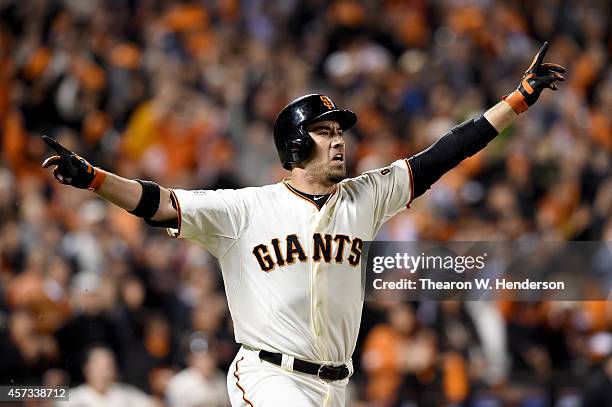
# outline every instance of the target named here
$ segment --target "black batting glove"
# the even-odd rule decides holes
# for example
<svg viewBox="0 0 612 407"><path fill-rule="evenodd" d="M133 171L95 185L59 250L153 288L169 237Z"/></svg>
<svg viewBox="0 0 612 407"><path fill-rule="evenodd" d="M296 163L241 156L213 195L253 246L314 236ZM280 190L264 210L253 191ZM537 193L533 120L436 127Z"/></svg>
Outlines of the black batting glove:
<svg viewBox="0 0 612 407"><path fill-rule="evenodd" d="M58 155L51 156L43 162L42 167L47 168L51 166L56 166L53 171L54 178L60 183L82 189L88 189L95 190L100 187L106 176L105 172L93 166L84 159L66 148L50 137L43 135L42 138Z"/></svg>
<svg viewBox="0 0 612 407"><path fill-rule="evenodd" d="M565 81L563 74L566 69L560 65L553 63L543 63L543 59L549 47L549 43L545 42L537 53L528 69L526 70L521 82L515 91L502 99L509 104L517 114L525 111L537 101L543 89L549 88L556 92L557 88L556 81Z"/></svg>

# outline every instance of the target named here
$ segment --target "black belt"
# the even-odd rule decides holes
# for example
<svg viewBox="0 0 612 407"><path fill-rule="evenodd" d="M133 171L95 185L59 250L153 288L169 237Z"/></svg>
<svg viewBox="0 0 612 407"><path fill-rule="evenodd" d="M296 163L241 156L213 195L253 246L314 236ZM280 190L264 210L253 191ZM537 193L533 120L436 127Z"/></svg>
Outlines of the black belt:
<svg viewBox="0 0 612 407"><path fill-rule="evenodd" d="M304 373L313 375L325 381L334 381L341 380L349 376L350 373L348 367L344 364L340 366L319 365L319 364L309 362L298 359L294 359L293 366L293 370ZM270 352L264 350L260 350L259 355L260 359L274 364L282 367L282 354Z"/></svg>

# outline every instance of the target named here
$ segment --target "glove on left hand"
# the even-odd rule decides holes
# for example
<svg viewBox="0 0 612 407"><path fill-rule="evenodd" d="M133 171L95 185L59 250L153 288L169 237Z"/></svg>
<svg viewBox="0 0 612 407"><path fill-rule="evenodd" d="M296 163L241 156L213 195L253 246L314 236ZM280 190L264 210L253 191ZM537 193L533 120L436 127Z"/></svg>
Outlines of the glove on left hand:
<svg viewBox="0 0 612 407"><path fill-rule="evenodd" d="M542 63L544 57L549 47L549 43L545 42L537 53L528 69L526 70L522 80L517 89L502 99L511 106L517 114L525 111L537 101L541 93L544 88L549 88L555 91L557 90L556 81L563 81L566 79L561 74L565 72L565 67L554 63Z"/></svg>
<svg viewBox="0 0 612 407"><path fill-rule="evenodd" d="M47 168L53 165L57 166L53 171L53 175L58 182L81 189L88 189L95 190L99 188L105 179L106 173L102 170L96 168L84 159L66 148L50 137L43 135L42 137L45 142L59 154L49 157L43 162L42 167Z"/></svg>

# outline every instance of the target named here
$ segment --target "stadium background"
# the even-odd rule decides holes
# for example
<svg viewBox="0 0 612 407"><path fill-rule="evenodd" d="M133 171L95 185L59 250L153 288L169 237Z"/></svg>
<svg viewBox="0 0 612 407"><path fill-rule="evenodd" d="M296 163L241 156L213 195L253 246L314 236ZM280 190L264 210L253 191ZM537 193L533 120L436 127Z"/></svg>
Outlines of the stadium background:
<svg viewBox="0 0 612 407"><path fill-rule="evenodd" d="M546 59L568 67L567 80L556 93L545 91L539 102L483 151L446 176L408 210L382 227L379 239L502 240L532 238L550 240L612 240L612 92L610 3L606 1L397 0L355 1L222 1L98 0L32 1L2 0L0 8L0 383L81 384L85 351L93 345L105 345L115 353L120 382L135 385L161 404L172 375L189 365L199 369L206 386L174 383L186 393L225 391L225 371L236 350L217 262L194 244L177 241L87 192L59 185L39 165L50 153L39 136L49 134L97 165L129 178L152 179L165 186L200 189L252 186L276 182L288 175L278 163L270 133L275 114L293 97L318 90L358 113L360 123L348 136L350 174L378 167L423 150L456 123L482 112L514 88L539 45L547 39L553 43ZM348 406L519 405L612 406L612 302L538 303L446 303L366 303L355 361L358 368L351 382Z"/></svg>

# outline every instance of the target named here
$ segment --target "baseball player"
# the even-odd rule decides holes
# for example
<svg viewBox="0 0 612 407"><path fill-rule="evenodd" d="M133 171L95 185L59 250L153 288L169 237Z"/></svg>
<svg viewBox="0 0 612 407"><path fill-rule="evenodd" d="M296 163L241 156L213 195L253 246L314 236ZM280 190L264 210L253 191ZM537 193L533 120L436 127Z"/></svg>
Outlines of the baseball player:
<svg viewBox="0 0 612 407"><path fill-rule="evenodd" d="M544 88L556 89L556 81L563 81L564 67L542 61L548 47L546 42L532 61L517 89L482 115L456 126L428 149L408 159L400 159L387 167L367 172L355 178L347 178L344 132L356 124L357 118L353 111L338 109L328 96L316 94L307 95L293 101L280 112L274 126L274 139L282 165L291 172L291 177L277 184L234 190L185 190L164 188L151 181L129 180L95 167L47 136L43 138L58 154L47 159L42 167L54 166L53 175L61 183L91 190L110 202L127 210L153 226L166 228L172 236L195 241L219 259L237 342L242 345L226 378L232 406L344 406L346 384L353 371L351 360L359 330L362 308L360 261L364 241L372 240L383 223L408 206L446 172L482 149L504 128L536 101Z"/></svg>

